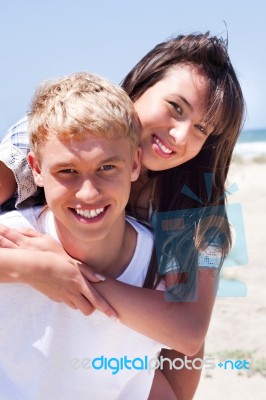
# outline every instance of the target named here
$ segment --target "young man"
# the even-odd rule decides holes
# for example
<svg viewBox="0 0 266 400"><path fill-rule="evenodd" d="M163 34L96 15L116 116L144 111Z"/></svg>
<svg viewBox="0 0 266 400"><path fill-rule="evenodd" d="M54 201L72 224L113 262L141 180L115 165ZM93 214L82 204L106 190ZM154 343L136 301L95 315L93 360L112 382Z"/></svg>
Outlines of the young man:
<svg viewBox="0 0 266 400"><path fill-rule="evenodd" d="M50 235L61 243L69 255L92 267L98 273L137 286L142 286L146 275L153 247L153 238L148 230L133 220L125 218L125 208L129 197L131 182L138 178L140 167L140 151L138 147L139 124L132 103L122 89L112 85L100 78L86 73L77 74L42 85L36 93L29 116L29 126L31 149L28 159L33 171L37 185L44 188L47 204L45 209L33 208L3 214L0 218L1 223L14 228L32 228ZM162 346L157 342L117 322L97 310L88 318L69 307L51 300L28 284L29 275L27 267L33 261L26 258L35 253L16 249L19 258L25 253L24 266L19 277L17 272L0 286L0 400L17 399L21 400L84 399L147 399L154 375L147 371L147 360L155 358Z"/></svg>

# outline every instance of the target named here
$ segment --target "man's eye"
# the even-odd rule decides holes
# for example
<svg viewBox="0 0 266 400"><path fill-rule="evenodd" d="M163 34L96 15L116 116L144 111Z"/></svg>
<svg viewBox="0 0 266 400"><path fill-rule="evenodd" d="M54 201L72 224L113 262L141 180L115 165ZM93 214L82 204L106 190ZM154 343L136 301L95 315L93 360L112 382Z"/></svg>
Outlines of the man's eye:
<svg viewBox="0 0 266 400"><path fill-rule="evenodd" d="M59 172L65 174L72 174L76 173L76 170L72 169L62 169L64 170L60 170Z"/></svg>
<svg viewBox="0 0 266 400"><path fill-rule="evenodd" d="M114 165L103 165L98 169L105 171L113 170L115 167Z"/></svg>
<svg viewBox="0 0 266 400"><path fill-rule="evenodd" d="M171 108L175 108L173 109L178 112L181 116L183 115L183 111L181 107L175 102L169 101L168 103L173 107Z"/></svg>

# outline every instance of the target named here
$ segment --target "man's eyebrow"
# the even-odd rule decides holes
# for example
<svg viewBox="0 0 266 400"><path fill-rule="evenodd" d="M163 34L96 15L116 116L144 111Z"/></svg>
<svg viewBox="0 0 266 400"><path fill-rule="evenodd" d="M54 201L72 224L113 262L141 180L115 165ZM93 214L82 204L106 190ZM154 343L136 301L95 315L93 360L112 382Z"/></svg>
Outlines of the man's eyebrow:
<svg viewBox="0 0 266 400"><path fill-rule="evenodd" d="M69 168L73 167L74 169L75 165L73 162L58 162L54 164L53 167L54 168Z"/></svg>
<svg viewBox="0 0 266 400"><path fill-rule="evenodd" d="M127 161L124 158L124 157L118 155L116 156L112 156L106 159L100 160L100 164L104 164L108 163L117 162L125 163Z"/></svg>
<svg viewBox="0 0 266 400"><path fill-rule="evenodd" d="M125 163L126 161L122 156L116 155L118 156L112 156L105 159L101 159L96 161L98 165L114 163ZM73 168L73 169L77 168L77 164L71 161L67 162L61 161L63 162L58 162L54 164L53 165L52 167L56 169L61 168L61 169L68 168Z"/></svg>

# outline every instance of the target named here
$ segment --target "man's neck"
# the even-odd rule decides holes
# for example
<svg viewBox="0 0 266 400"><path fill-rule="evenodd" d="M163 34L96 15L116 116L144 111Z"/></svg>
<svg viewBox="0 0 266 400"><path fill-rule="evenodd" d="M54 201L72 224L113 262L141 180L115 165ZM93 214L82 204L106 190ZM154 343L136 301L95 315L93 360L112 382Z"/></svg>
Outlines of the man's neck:
<svg viewBox="0 0 266 400"><path fill-rule="evenodd" d="M100 240L89 240L88 237L82 241L74 236L71 232L66 230L65 227L60 226L60 223L55 222L56 227L59 239L67 253L72 257L90 266L97 272L110 277L116 278L124 272L133 257L135 251L137 240L137 233L130 223L126 222L125 219L117 224L111 232L107 236Z"/></svg>

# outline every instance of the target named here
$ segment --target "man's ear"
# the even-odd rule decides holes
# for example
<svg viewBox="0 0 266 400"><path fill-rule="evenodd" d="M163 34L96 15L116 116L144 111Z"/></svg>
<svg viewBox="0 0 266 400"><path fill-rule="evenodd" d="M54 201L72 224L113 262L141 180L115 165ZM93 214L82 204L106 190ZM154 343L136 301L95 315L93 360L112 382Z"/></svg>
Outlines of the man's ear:
<svg viewBox="0 0 266 400"><path fill-rule="evenodd" d="M34 180L37 186L42 187L43 187L43 180L40 167L39 164L39 162L36 156L37 155L32 152L29 152L27 157L28 161L33 173Z"/></svg>
<svg viewBox="0 0 266 400"><path fill-rule="evenodd" d="M138 146L136 150L134 152L132 158L132 166L131 177L131 181L133 182L137 180L139 176L141 168L142 150L140 146Z"/></svg>

